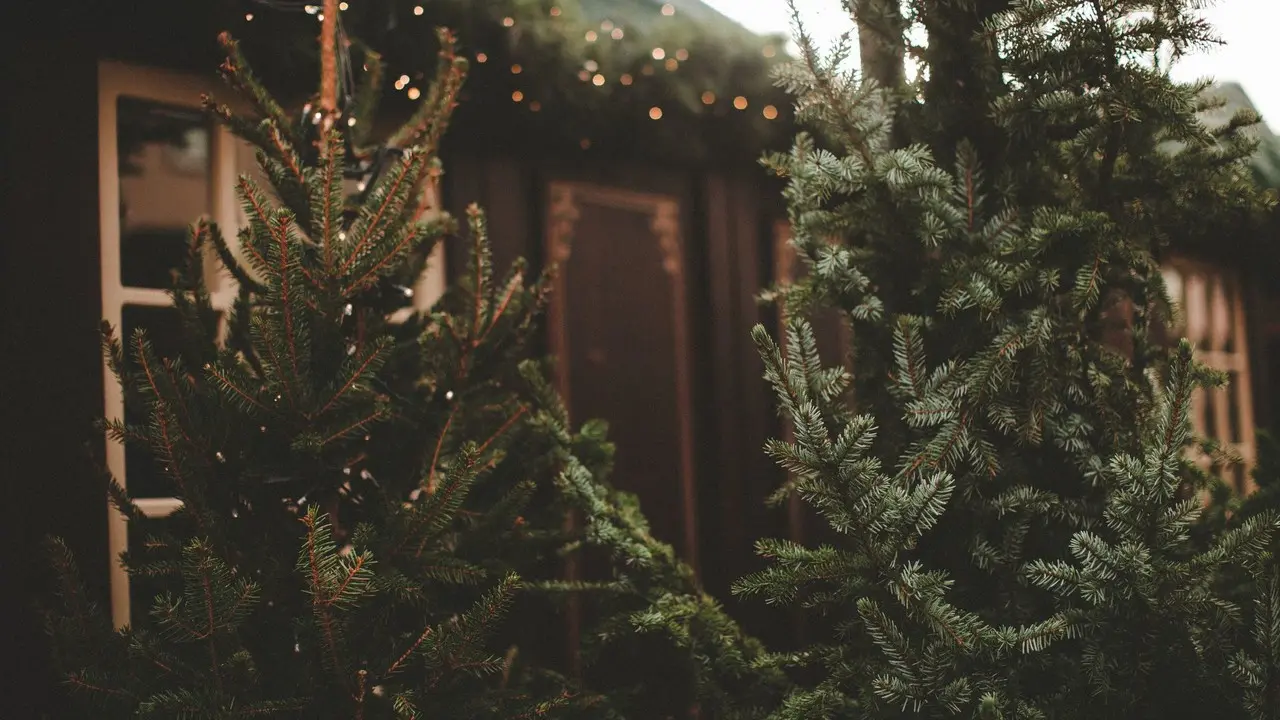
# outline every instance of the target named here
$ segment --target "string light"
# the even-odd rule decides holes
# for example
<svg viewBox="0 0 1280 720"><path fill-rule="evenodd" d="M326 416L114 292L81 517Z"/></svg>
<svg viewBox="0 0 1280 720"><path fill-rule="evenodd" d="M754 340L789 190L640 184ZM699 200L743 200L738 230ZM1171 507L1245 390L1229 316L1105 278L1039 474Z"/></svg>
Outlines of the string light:
<svg viewBox="0 0 1280 720"><path fill-rule="evenodd" d="M633 81L633 77L629 74L623 74L619 80L622 85L626 86L630 86Z"/></svg>
<svg viewBox="0 0 1280 720"><path fill-rule="evenodd" d="M772 105L767 105L763 108L762 113L765 118L769 120L773 120L777 118L778 114L777 108Z"/></svg>
<svg viewBox="0 0 1280 720"><path fill-rule="evenodd" d="M659 107L655 106L650 108L649 113L649 117L654 120L659 120L663 115L663 110Z"/></svg>
<svg viewBox="0 0 1280 720"><path fill-rule="evenodd" d="M410 77L406 74L402 74L397 81L397 85L402 87L407 85L410 81Z"/></svg>
<svg viewBox="0 0 1280 720"><path fill-rule="evenodd" d="M665 16L673 16L675 13L675 8L672 4L668 3L662 6L661 10L661 14Z"/></svg>
<svg viewBox="0 0 1280 720"><path fill-rule="evenodd" d="M600 28L601 30L606 32L611 31L614 27L613 23L609 20L606 19L601 23Z"/></svg>
<svg viewBox="0 0 1280 720"><path fill-rule="evenodd" d="M590 74L586 69L579 71L578 76L581 82L587 82L590 78Z"/></svg>
<svg viewBox="0 0 1280 720"><path fill-rule="evenodd" d="M748 101L746 97L740 95L734 98L733 105L737 110L745 110L748 106Z"/></svg>
<svg viewBox="0 0 1280 720"><path fill-rule="evenodd" d="M550 15L553 17L558 17L561 15L561 11L560 7L556 6L552 6L550 9Z"/></svg>
<svg viewBox="0 0 1280 720"><path fill-rule="evenodd" d="M678 68L679 64L678 60L675 58L667 58L664 65L667 71L674 71Z"/></svg>
<svg viewBox="0 0 1280 720"><path fill-rule="evenodd" d="M595 72L599 69L598 63L594 60L588 59L584 64L584 68L589 72Z"/></svg>
<svg viewBox="0 0 1280 720"><path fill-rule="evenodd" d="M486 53L481 52L476 54L475 58L477 62L482 64L487 62L488 58Z"/></svg>
<svg viewBox="0 0 1280 720"><path fill-rule="evenodd" d="M643 75L648 76L652 76L654 73L654 69L651 64L647 64L643 66L641 71Z"/></svg>
<svg viewBox="0 0 1280 720"><path fill-rule="evenodd" d="M529 108L531 112L539 112L541 108L541 103L537 101L533 101L529 104Z"/></svg>
<svg viewBox="0 0 1280 720"><path fill-rule="evenodd" d="M415 87L409 89L407 95L410 100L415 100L419 98L421 93L419 89Z"/></svg>
<svg viewBox="0 0 1280 720"><path fill-rule="evenodd" d="M513 64L511 67L511 73L518 76L522 71L522 66L519 64Z"/></svg>
<svg viewBox="0 0 1280 720"><path fill-rule="evenodd" d="M323 22L325 17L323 13L319 13L317 16L317 20L320 22Z"/></svg>
<svg viewBox="0 0 1280 720"><path fill-rule="evenodd" d="M503 26L509 28L514 26L515 22L514 18L508 16L503 18Z"/></svg>
<svg viewBox="0 0 1280 720"><path fill-rule="evenodd" d="M714 93L710 91L704 91L701 96L701 100L704 105L711 105L715 103L716 97Z"/></svg>
<svg viewBox="0 0 1280 720"><path fill-rule="evenodd" d="M522 91L517 90L512 93L512 101L518 103L523 101L524 95Z"/></svg>
<svg viewBox="0 0 1280 720"><path fill-rule="evenodd" d="M613 40L620 40L624 37L624 33L623 29L619 27L615 27L611 32L610 35Z"/></svg>
<svg viewBox="0 0 1280 720"><path fill-rule="evenodd" d="M422 5L417 5L413 7L413 12L415 16L420 16L424 14L424 9Z"/></svg>
<svg viewBox="0 0 1280 720"><path fill-rule="evenodd" d="M598 37L597 33L593 30L585 32L585 37L586 41L592 43L596 41Z"/></svg>
<svg viewBox="0 0 1280 720"><path fill-rule="evenodd" d="M676 51L676 59L682 62L688 60L689 54L687 50L682 48Z"/></svg>
<svg viewBox="0 0 1280 720"><path fill-rule="evenodd" d="M339 5L339 9L342 11L347 11L349 8L349 4L346 2L341 2Z"/></svg>
<svg viewBox="0 0 1280 720"><path fill-rule="evenodd" d="M349 127L354 127L357 123L357 118L353 116L348 118L347 123Z"/></svg>
<svg viewBox="0 0 1280 720"><path fill-rule="evenodd" d="M254 17L253 13L246 13L245 18L246 22L251 22L254 18Z"/></svg>
<svg viewBox="0 0 1280 720"><path fill-rule="evenodd" d="M602 74L598 74L598 73L593 76L592 82L597 87L605 85L606 79Z"/></svg>
<svg viewBox="0 0 1280 720"><path fill-rule="evenodd" d="M315 14L319 12L319 6L312 5L308 5L304 8L306 13L311 14Z"/></svg>
<svg viewBox="0 0 1280 720"><path fill-rule="evenodd" d="M582 138L580 141L580 147L584 150L588 150L591 146L591 140L587 138Z"/></svg>
<svg viewBox="0 0 1280 720"><path fill-rule="evenodd" d="M776 54L776 48L772 45L768 45L763 48L762 52L763 56L767 58L773 58Z"/></svg>
<svg viewBox="0 0 1280 720"><path fill-rule="evenodd" d="M652 50L652 55L653 59L658 60L662 60L665 56L665 52L663 48L658 47Z"/></svg>

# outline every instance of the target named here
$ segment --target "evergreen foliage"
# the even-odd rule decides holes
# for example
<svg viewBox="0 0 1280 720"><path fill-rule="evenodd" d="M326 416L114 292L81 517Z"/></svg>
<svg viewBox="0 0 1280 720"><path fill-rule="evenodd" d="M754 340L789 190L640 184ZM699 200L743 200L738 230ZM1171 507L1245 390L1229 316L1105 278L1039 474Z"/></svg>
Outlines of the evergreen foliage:
<svg viewBox="0 0 1280 720"><path fill-rule="evenodd" d="M845 3L859 24L862 74L844 70L849 41L823 56L797 24L802 59L778 74L809 131L765 164L783 178L795 246L808 276L775 293L791 320L780 346L760 327L754 335L794 441L771 441L767 450L791 476L782 494L796 493L827 522L830 541L814 548L772 539L758 543L769 568L739 581L736 591L821 612L831 633L824 642L777 658L801 679L774 718L977 716L988 718L1276 717L1277 584L1265 558L1280 516L1268 509L1240 518L1205 512L1200 495L1215 483L1188 458L1192 446L1215 447L1188 434L1190 393L1225 381L1196 362L1190 346L1166 347L1153 332L1171 313L1158 265L1171 246L1204 245L1226 232L1255 230L1266 201L1248 175L1250 112L1238 113L1223 127L1203 125L1205 83L1177 84L1167 76L1167 62L1213 39L1192 1L979 0L975 2L869 0ZM823 364L807 314L835 308L852 328L851 371ZM902 71L904 55L916 64L914 78Z"/></svg>
<svg viewBox="0 0 1280 720"><path fill-rule="evenodd" d="M540 362L528 358L538 315L548 299L546 278L529 279L521 262L500 279L492 261L484 214L473 206L466 217L469 270L429 312L396 318L432 247L456 232L452 217L423 212L424 185L441 172L436 154L466 68L443 31L438 74L418 113L384 146L367 145L380 68L377 54L365 54L367 86L327 133L320 114L287 112L256 79L234 41L225 35L224 76L253 109L246 117L208 99L209 110L257 148L267 187L246 175L235 182L248 222L233 244L208 220L191 226L188 263L170 294L185 323L179 354L158 356L144 330L121 340L104 328L105 355L133 407L145 408L146 424L103 423L110 439L149 449L183 504L169 518L148 518L114 478L107 481L111 502L128 520L133 542L121 560L131 578L134 609L130 625L117 630L78 580L73 558L56 539L51 548L61 590L46 612L54 651L69 688L91 717L519 718L536 717L618 718L683 716L694 704L733 718L738 697L764 707L783 685L780 672L754 666L762 651L698 588L690 570L648 532L634 500L607 485L612 450L600 421L575 431ZM586 672L575 678L551 646L563 636L555 605L566 598L594 611L584 621ZM222 335L203 277L210 249L239 283L240 295ZM610 576L596 582L560 580L561 560L589 552L610 558ZM389 159L365 190L348 196L346 170L381 155ZM641 634L653 640L641 655L632 641ZM685 680L650 690L669 675ZM563 523L571 511L581 519L575 528Z"/></svg>

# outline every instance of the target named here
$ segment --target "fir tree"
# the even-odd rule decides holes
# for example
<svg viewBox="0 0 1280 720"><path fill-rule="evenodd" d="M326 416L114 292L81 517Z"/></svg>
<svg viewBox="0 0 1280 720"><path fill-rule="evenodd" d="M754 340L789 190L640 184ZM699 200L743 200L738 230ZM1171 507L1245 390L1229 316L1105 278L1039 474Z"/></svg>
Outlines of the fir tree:
<svg viewBox="0 0 1280 720"><path fill-rule="evenodd" d="M182 507L164 520L146 518L120 484L108 477L110 499L139 539L121 559L134 585L135 614L129 627L115 630L77 578L74 560L56 539L51 554L62 585L47 614L54 651L69 688L93 717L594 717L675 717L698 703L724 717L745 717L777 695L784 677L754 665L762 651L699 589L689 569L650 535L633 499L607 486L612 450L600 421L574 431L542 363L528 358L549 286L518 263L499 281L491 258L484 214L473 206L465 219L470 261L467 272L429 312L397 317L433 245L456 233L448 214L423 214L424 186L441 172L436 154L465 71L449 32L440 33L440 69L418 112L383 145L368 142L381 67L372 51L361 59L367 71L353 106L338 109L323 81L318 105L296 115L285 111L255 77L234 41L225 35L224 77L252 105L252 116L241 116L209 98L208 110L256 147L268 188L243 175L236 183L249 223L232 244L207 220L191 226L188 263L170 294L184 321L181 353L161 358L142 331L121 340L104 328L105 355L133 406L146 409L144 426L106 421L109 438L148 449L176 488ZM585 677L572 678L545 645L559 638L546 599L578 598L594 607ZM202 278L210 247L240 285L224 342ZM566 583L559 579L562 558L593 549L611 558L612 575L603 581ZM368 188L348 197L343 176L384 158ZM628 652L641 633L659 648L645 657ZM663 693L642 692L673 671L681 681ZM564 529L568 512L579 513L578 530ZM612 662L630 673L602 672Z"/></svg>
<svg viewBox="0 0 1280 720"><path fill-rule="evenodd" d="M791 475L783 493L797 492L830 525L831 542L814 548L771 539L758 545L771 566L737 583L737 592L818 609L831 621L831 640L777 660L797 665L806 680L775 714L787 718L979 715L983 717L1272 717L1275 711L1276 584L1261 562L1279 516L1261 511L1224 531L1200 532L1201 493L1212 483L1188 458L1187 405L1192 388L1224 381L1195 363L1189 347L1164 348L1151 331L1170 311L1158 264L1172 243L1191 246L1225 232L1248 232L1266 203L1248 173L1250 113L1240 113L1222 128L1202 125L1206 85L1171 82L1166 63L1213 39L1190 2L1163 0L975 2L869 0L846 4L858 24L862 73L845 72L848 40L824 57L796 23L803 57L779 75L810 131L766 164L784 178L794 246L809 268L807 278L777 293L791 321L782 347L761 328L754 333L794 441L770 443L768 450ZM825 306L839 310L852 329L851 371L824 365L805 315ZM1234 567L1258 579L1252 633L1241 622L1245 610L1220 584ZM914 79L902 71L904 55L917 64Z"/></svg>

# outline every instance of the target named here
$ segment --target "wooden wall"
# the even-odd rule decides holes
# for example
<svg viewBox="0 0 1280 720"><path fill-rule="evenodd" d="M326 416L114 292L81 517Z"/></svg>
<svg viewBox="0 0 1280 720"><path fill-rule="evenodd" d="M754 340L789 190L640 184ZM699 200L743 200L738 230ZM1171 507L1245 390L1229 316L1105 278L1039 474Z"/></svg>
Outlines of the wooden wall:
<svg viewBox="0 0 1280 720"><path fill-rule="evenodd" d="M103 375L98 341L99 299L97 144L97 73L92 36L70 19L75 8L56 3L21 3L7 9L22 21L6 23L0 45L4 58L5 125L0 135L0 202L0 268L4 310L0 316L0 455L5 513L0 570L0 645L9 661L0 681L0 716L7 718L66 717L56 703L57 692L49 670L45 638L35 604L49 589L42 539L51 534L64 537L79 559L90 589L105 600L107 558L105 486L98 483L90 457L102 454L102 441L95 441L91 422L101 412Z"/></svg>

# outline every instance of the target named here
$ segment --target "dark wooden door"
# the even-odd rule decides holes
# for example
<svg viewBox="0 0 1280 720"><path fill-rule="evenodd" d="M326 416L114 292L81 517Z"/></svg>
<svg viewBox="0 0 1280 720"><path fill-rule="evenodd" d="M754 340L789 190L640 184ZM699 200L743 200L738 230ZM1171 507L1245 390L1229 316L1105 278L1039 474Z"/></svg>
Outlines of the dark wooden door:
<svg viewBox="0 0 1280 720"><path fill-rule="evenodd" d="M684 249L681 231L681 208L678 198L580 183L556 182L549 186L547 258L560 266L549 319L551 349L558 357L559 384L575 422L604 417L610 424L610 438L618 444L613 481L618 488L639 494L655 538L671 543L685 560L697 567L697 548L690 346Z"/></svg>

